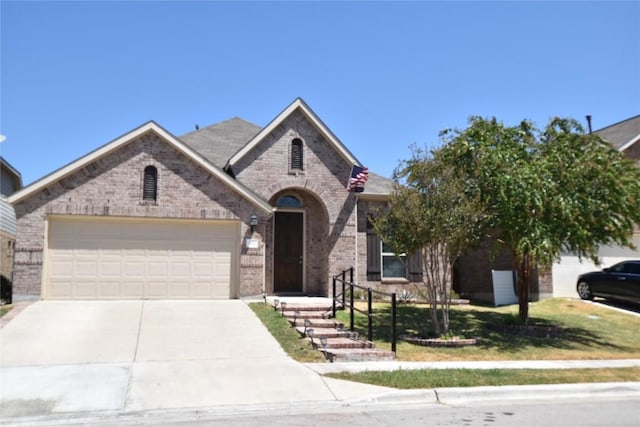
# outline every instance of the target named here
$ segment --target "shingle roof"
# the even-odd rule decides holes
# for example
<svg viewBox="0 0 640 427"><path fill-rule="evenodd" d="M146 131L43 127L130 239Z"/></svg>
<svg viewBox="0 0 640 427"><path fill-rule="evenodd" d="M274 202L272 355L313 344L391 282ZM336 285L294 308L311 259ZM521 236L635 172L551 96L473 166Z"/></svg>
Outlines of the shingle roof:
<svg viewBox="0 0 640 427"><path fill-rule="evenodd" d="M238 181L231 177L196 150L170 133L153 121L150 121L117 138L97 149L57 170L8 197L8 203L15 204L31 196L38 191L72 174L91 163L118 150L141 137L148 134L154 134L182 154L217 178L251 203L265 212L271 212L272 208L266 201Z"/></svg>
<svg viewBox="0 0 640 427"><path fill-rule="evenodd" d="M379 196L388 195L392 193L394 189L394 181L380 175L370 172L369 172L367 181L365 185L365 189L362 195L373 196Z"/></svg>
<svg viewBox="0 0 640 427"><path fill-rule="evenodd" d="M352 161L357 162L355 158L338 140L302 100L298 98L271 123L263 128L237 117L199 129L181 136L180 140L218 167L224 169L231 160L235 156L250 143L255 143L254 138L262 131L277 123L293 109L301 108L315 119L315 123L328 134L330 139L335 139L334 144L338 149L342 149ZM393 190L393 181L380 175L370 172L363 195L376 196L382 196L390 194Z"/></svg>
<svg viewBox="0 0 640 427"><path fill-rule="evenodd" d="M629 144L640 139L640 115L638 115L633 117L601 129L594 132L610 143L617 149L622 150L627 149Z"/></svg>
<svg viewBox="0 0 640 427"><path fill-rule="evenodd" d="M348 149L332 132L301 98L298 97L257 134L244 146L229 159L224 169L231 168L236 163L254 147L268 134L271 132L287 118L291 116L296 111L302 113L314 126L318 132L324 136L329 144L349 163L360 165L360 163L357 159Z"/></svg>
<svg viewBox="0 0 640 427"><path fill-rule="evenodd" d="M220 168L223 168L229 159L234 154L240 149L259 132L262 128L254 124L237 117L188 133L179 137L183 142L198 152L208 160Z"/></svg>

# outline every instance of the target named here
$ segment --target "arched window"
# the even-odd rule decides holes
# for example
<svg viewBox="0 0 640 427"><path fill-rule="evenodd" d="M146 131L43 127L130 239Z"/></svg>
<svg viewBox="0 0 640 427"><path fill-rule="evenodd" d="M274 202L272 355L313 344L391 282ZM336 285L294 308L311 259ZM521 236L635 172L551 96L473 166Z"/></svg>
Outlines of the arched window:
<svg viewBox="0 0 640 427"><path fill-rule="evenodd" d="M302 140L297 138L291 141L291 170L303 170L303 145Z"/></svg>
<svg viewBox="0 0 640 427"><path fill-rule="evenodd" d="M157 201L157 169L153 166L147 166L144 170L143 193L143 201Z"/></svg>
<svg viewBox="0 0 640 427"><path fill-rule="evenodd" d="M303 206L302 201L296 197L292 195L286 195L281 197L277 200L276 205L277 207L290 208L302 208Z"/></svg>

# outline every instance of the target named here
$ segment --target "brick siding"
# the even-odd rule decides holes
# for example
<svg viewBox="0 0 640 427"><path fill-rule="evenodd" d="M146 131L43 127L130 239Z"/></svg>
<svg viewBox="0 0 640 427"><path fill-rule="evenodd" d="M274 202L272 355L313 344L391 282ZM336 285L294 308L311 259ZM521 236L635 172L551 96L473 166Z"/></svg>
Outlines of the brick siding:
<svg viewBox="0 0 640 427"><path fill-rule="evenodd" d="M356 195L346 191L346 185L352 167L317 130L304 114L295 111L279 125L233 167L236 178L274 206L281 195L293 195L302 201L305 213L305 247L304 290L305 294L327 296L330 290L330 275L355 264L356 218ZM265 223L266 259L266 269L265 286L268 294L273 292L273 221ZM303 141L303 171L290 170L291 141L297 138Z"/></svg>
<svg viewBox="0 0 640 427"><path fill-rule="evenodd" d="M112 153L90 164L15 205L18 233L15 249L14 294L40 295L42 278L43 248L45 237L45 226L47 217L54 214L86 216L139 217L180 219L235 220L242 222L241 235L247 236L249 217L258 210L225 184L200 167L154 134L150 132ZM240 259L241 268L238 295L256 295L262 293L262 280L255 280L263 274L263 244L260 249L243 250ZM142 202L142 184L144 167L154 165L158 171L158 197L156 203ZM251 238L262 240L263 227L259 227Z"/></svg>
<svg viewBox="0 0 640 427"><path fill-rule="evenodd" d="M11 280L13 269L13 255L14 251L15 237L11 234L4 231L0 230L0 274L10 280Z"/></svg>

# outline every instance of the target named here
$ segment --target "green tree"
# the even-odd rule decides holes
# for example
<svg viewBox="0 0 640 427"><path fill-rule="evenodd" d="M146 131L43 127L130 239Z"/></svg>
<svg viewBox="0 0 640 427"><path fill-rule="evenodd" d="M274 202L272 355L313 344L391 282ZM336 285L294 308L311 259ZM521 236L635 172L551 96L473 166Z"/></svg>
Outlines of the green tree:
<svg viewBox="0 0 640 427"><path fill-rule="evenodd" d="M443 132L445 145L442 149L442 161L456 170L457 177L465 182L464 194L468 197L480 199L487 219L485 234L493 241L505 246L512 253L516 269L520 319L526 324L528 317L528 305L532 267L549 268L563 250L598 261L598 247L613 244L632 247L631 237L634 225L640 224L640 169L597 135L586 134L577 121L570 119L553 118L542 132L530 122L522 121L519 125L508 127L495 119L471 117L467 129Z"/></svg>
<svg viewBox="0 0 640 427"><path fill-rule="evenodd" d="M465 195L463 182L456 178L455 170L439 160L439 151L427 151L413 147L412 158L401 163L394 174L397 185L391 197L388 210L373 223L376 233L397 253L413 253L420 251L424 267L423 286L418 288L421 294L427 298L431 306L431 320L434 332L438 336L449 333L449 312L451 301L451 281L452 263L478 238L474 230L481 230L478 213L483 211L477 207L478 199Z"/></svg>

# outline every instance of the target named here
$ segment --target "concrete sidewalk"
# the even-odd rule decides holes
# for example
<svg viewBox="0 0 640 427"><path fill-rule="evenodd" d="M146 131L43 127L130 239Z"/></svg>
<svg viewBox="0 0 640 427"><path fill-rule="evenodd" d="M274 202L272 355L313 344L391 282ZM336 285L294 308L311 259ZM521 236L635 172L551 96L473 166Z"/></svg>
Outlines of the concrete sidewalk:
<svg viewBox="0 0 640 427"><path fill-rule="evenodd" d="M385 371L431 369L576 369L611 368L640 367L640 359L618 359L616 360L534 360L512 361L458 361L424 362L387 361L350 363L309 363L305 365L319 374L346 372L355 373L369 371Z"/></svg>

